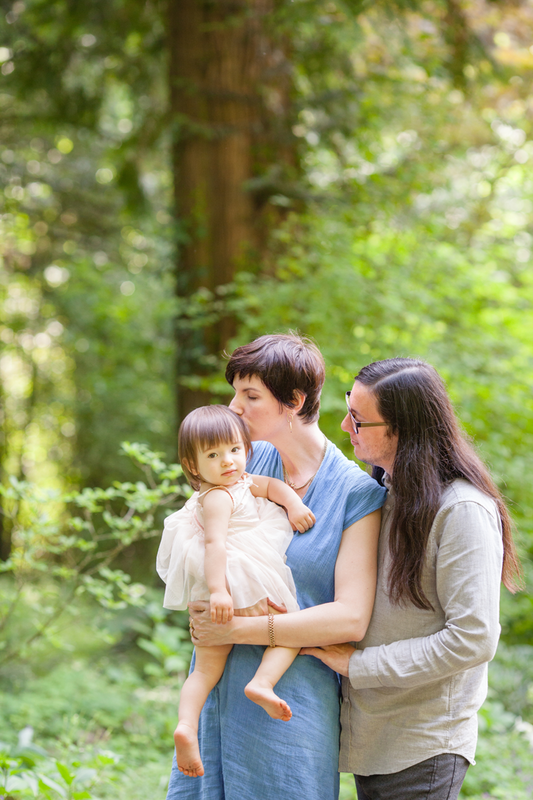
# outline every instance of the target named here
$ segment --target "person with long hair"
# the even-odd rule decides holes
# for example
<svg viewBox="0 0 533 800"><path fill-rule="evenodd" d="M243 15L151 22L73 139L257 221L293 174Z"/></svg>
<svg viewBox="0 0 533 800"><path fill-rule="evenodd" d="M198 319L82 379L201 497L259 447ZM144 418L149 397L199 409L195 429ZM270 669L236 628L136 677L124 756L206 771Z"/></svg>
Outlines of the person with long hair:
<svg viewBox="0 0 533 800"><path fill-rule="evenodd" d="M394 358L369 364L360 371L347 398L348 412L341 426L349 435L357 458L373 467L372 475L389 489L382 516L376 597L371 621L360 643L302 649L343 675L342 724L340 770L354 773L359 800L456 800L468 767L474 760L477 736L477 713L487 694L487 663L494 657L499 637L499 598L501 581L512 593L521 587L521 570L513 541L511 521L503 499L489 473L461 429L441 378L433 367L418 359Z"/></svg>
<svg viewBox="0 0 533 800"><path fill-rule="evenodd" d="M192 637L195 645L220 646L233 645L222 677L208 697L201 714L198 737L205 775L192 779L181 773L174 762L167 800L338 800L338 784L340 686L337 674L315 658L297 657L276 685L276 692L287 702L293 714L289 722L273 719L245 696L244 689L258 669L266 646L298 648L362 639L370 619L376 584L380 511L387 491L330 443L319 428L320 395L325 376L324 360L316 345L302 336L270 334L235 349L228 362L225 376L236 393L229 406L248 425L253 443L253 456L246 465L250 473L284 480L312 512L317 521L308 531L294 534L285 555L295 583L299 610L290 613L236 616L223 625L213 623L205 603L190 604Z"/></svg>

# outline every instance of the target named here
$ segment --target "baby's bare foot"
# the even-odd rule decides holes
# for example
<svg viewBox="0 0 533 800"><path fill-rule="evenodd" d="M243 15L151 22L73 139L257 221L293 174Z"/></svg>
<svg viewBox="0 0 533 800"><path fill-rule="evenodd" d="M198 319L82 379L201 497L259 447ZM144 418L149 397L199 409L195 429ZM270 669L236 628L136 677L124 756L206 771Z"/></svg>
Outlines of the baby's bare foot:
<svg viewBox="0 0 533 800"><path fill-rule="evenodd" d="M245 688L245 695L251 700L262 707L272 718L287 721L291 719L292 713L289 705L275 694L272 688L261 685L253 679Z"/></svg>
<svg viewBox="0 0 533 800"><path fill-rule="evenodd" d="M184 774L191 777L198 777L204 775L204 770L200 755L197 734L186 722L179 722L174 734L174 739L177 759L178 769Z"/></svg>

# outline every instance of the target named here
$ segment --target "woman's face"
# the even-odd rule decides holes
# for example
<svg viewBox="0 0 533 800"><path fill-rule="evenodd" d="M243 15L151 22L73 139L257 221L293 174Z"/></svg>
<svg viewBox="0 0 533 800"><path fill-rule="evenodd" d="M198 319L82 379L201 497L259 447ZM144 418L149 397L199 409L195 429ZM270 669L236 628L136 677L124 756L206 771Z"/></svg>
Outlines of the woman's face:
<svg viewBox="0 0 533 800"><path fill-rule="evenodd" d="M238 375L234 378L233 387L236 395L228 406L246 422L250 431L251 439L255 441L271 441L281 432L289 433L287 414L290 410L284 408L260 379L256 376L249 376L241 379Z"/></svg>
<svg viewBox="0 0 533 800"><path fill-rule="evenodd" d="M341 429L349 434L351 443L354 448L354 453L357 458L367 464L383 468L391 476L397 449L398 435L389 435L387 427L378 427L360 428L356 435L349 413L341 423ZM372 393L363 385L355 381L350 394L350 408L358 422L384 422L378 410L376 400Z"/></svg>

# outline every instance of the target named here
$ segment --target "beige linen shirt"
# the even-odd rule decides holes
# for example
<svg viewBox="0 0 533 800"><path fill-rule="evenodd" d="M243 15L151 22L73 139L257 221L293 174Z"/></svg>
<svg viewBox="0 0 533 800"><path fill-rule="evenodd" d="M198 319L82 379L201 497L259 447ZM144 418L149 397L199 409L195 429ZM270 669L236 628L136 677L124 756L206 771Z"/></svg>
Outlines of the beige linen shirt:
<svg viewBox="0 0 533 800"><path fill-rule="evenodd" d="M456 480L445 492L429 536L421 586L435 610L417 609L413 604L393 605L389 600L387 588L390 567L389 542L390 522L394 499L390 491L384 506L379 546L378 584L372 618L365 637L350 660L349 678L343 678L340 771L362 775L387 774L399 771L440 753L456 753L474 763L477 734L477 713L487 694L487 663L494 657L500 632L499 603L503 550L500 518L494 501L464 480Z"/></svg>

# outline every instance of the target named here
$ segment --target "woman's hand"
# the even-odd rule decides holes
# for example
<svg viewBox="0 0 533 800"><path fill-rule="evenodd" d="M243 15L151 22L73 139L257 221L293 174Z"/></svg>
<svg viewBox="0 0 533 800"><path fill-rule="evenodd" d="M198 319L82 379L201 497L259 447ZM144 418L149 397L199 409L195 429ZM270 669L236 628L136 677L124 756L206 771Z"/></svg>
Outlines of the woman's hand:
<svg viewBox="0 0 533 800"><path fill-rule="evenodd" d="M349 678L349 663L351 655L355 652L356 648L352 645L348 643L343 643L321 647L307 648L303 647L300 651L300 655L310 655L316 657L333 670L338 673Z"/></svg>
<svg viewBox="0 0 533 800"><path fill-rule="evenodd" d="M189 625L192 641L195 646L218 646L232 643L231 638L231 633L233 629L233 625L231 621L221 625L211 621L211 614L209 602L198 601L188 604L190 619Z"/></svg>

